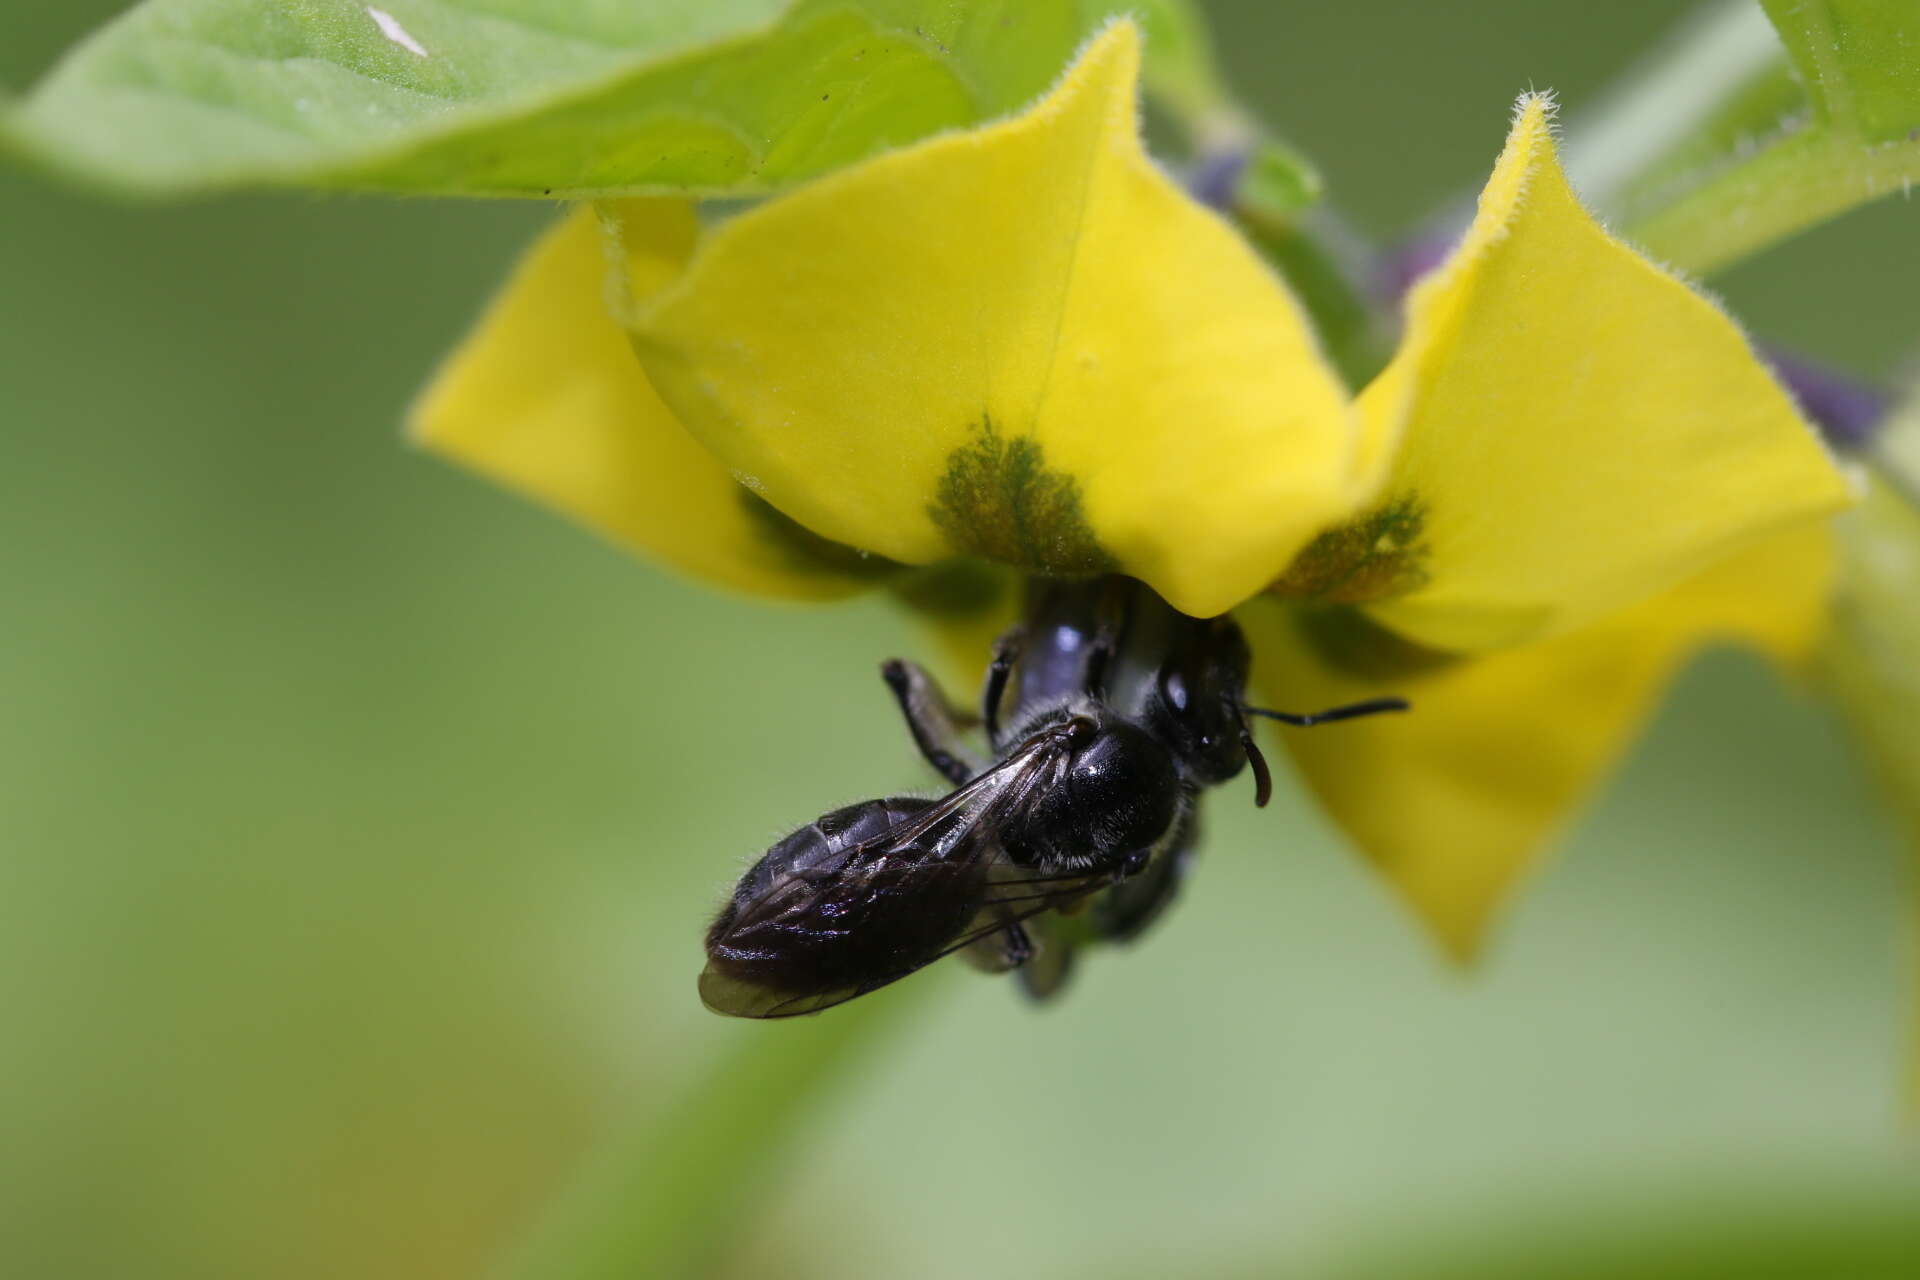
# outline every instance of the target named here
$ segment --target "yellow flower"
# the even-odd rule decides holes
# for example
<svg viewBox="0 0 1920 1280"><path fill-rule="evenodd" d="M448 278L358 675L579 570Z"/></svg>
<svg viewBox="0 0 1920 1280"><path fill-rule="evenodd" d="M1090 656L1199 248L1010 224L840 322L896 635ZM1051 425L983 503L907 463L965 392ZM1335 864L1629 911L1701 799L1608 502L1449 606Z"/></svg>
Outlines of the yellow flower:
<svg viewBox="0 0 1920 1280"><path fill-rule="evenodd" d="M1123 21L1097 36L1049 95L1016 118L917 144L841 171L701 231L684 202L624 200L574 212L542 240L415 409L413 431L427 445L548 501L643 554L725 586L786 597L829 599L965 556L1040 574L1128 573L1200 617L1238 609L1255 643L1255 677L1276 704L1298 706L1380 689L1414 696L1417 714L1287 741L1330 810L1454 949L1465 951L1534 848L1621 745L1678 659L1719 635L1794 659L1808 646L1830 560L1819 519L1848 501L1842 476L1733 324L1710 302L1606 234L1577 204L1556 161L1546 100L1524 97L1468 234L1410 300L1404 342L1382 375L1353 397L1324 359L1303 309L1237 234L1154 167L1136 132L1138 33Z"/></svg>
<svg viewBox="0 0 1920 1280"><path fill-rule="evenodd" d="M1332 705L1392 690L1410 699L1418 713L1390 722L1356 721L1337 735L1291 734L1283 742L1325 808L1409 900L1450 954L1466 959L1478 945L1491 918L1546 843L1623 753L1675 671L1699 648L1718 642L1747 645L1795 669L1810 659L1822 628L1832 565L1829 531L1815 523L1779 533L1701 572L1675 588L1570 634L1476 656L1453 655L1417 645L1354 613L1290 611L1259 601L1239 614L1256 654L1255 681L1263 697L1304 705Z"/></svg>

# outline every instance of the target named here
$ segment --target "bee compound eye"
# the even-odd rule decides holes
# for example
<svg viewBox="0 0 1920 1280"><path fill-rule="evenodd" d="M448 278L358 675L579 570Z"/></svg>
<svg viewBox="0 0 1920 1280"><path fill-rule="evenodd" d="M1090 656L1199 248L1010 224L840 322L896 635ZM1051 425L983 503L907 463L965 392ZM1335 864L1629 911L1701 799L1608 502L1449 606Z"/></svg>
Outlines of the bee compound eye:
<svg viewBox="0 0 1920 1280"><path fill-rule="evenodd" d="M1211 667L1199 668L1171 660L1157 674L1157 697L1147 711L1148 720L1193 776L1208 784L1221 782L1237 773L1244 763L1239 734L1238 682L1227 672Z"/></svg>
<svg viewBox="0 0 1920 1280"><path fill-rule="evenodd" d="M1184 715L1189 710L1190 702L1189 692L1185 678L1175 667L1167 666L1162 669L1159 678L1160 689L1165 702L1174 712Z"/></svg>

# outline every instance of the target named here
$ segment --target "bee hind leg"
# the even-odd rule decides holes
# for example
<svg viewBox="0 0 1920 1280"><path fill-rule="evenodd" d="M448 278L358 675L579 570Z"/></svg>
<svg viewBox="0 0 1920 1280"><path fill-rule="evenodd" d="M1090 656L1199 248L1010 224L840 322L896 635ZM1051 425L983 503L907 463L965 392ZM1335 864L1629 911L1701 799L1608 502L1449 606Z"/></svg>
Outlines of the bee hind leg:
<svg viewBox="0 0 1920 1280"><path fill-rule="evenodd" d="M1028 961L1017 970L1016 977L1024 994L1033 1001L1042 1002L1053 999L1064 989L1073 971L1078 942L1050 915L1032 920L1038 936L1033 939L1034 950Z"/></svg>
<svg viewBox="0 0 1920 1280"><path fill-rule="evenodd" d="M1088 920L1095 937L1108 942L1130 942L1157 921L1177 896L1192 867L1197 847L1197 817L1190 807L1164 846L1144 865L1096 897Z"/></svg>
<svg viewBox="0 0 1920 1280"><path fill-rule="evenodd" d="M963 954L974 967L984 972L999 974L1022 968L1034 957L1037 949L1023 924L1017 922L977 939L964 948Z"/></svg>
<svg viewBox="0 0 1920 1280"><path fill-rule="evenodd" d="M1013 972L1024 995L1037 1003L1052 999L1064 988L1073 968L1076 943L1051 924L1051 915L1042 915L1025 922L1016 922L970 943L961 953L974 968L992 974Z"/></svg>

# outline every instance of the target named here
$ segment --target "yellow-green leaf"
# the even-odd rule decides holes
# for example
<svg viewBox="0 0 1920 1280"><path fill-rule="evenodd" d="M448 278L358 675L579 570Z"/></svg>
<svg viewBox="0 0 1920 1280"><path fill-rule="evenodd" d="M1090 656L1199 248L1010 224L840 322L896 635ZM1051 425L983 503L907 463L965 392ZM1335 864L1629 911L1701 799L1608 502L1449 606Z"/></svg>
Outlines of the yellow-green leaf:
<svg viewBox="0 0 1920 1280"><path fill-rule="evenodd" d="M1920 126L1920 7L1911 0L1760 0L1788 50L1821 123L1869 142L1908 139Z"/></svg>
<svg viewBox="0 0 1920 1280"><path fill-rule="evenodd" d="M945 129L967 126L1018 109L1044 89L1098 19L1077 0L986 0L959 7L944 0L703 0L668 4L582 0L385 0L378 6L346 0L147 0L78 45L18 108L0 110L4 146L94 185L153 196L257 184L520 196L768 190Z"/></svg>

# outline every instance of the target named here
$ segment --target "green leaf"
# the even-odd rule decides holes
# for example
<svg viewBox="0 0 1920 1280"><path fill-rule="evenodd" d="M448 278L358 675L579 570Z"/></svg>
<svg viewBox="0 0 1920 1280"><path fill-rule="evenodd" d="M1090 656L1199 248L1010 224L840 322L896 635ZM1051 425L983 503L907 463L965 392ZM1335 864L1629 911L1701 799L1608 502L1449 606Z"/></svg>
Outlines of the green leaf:
<svg viewBox="0 0 1920 1280"><path fill-rule="evenodd" d="M1822 123L1869 142L1905 140L1920 130L1920 5L1911 0L1762 0L1762 5L1786 46Z"/></svg>
<svg viewBox="0 0 1920 1280"><path fill-rule="evenodd" d="M0 152L17 152L84 182L137 195L169 195L254 185L308 186L430 194L573 197L653 191L735 196L776 188L933 133L1008 113L1043 92L1108 6L1076 0L688 0L653 4L607 0L384 0L379 6L337 0L148 0L77 46L24 102L0 115Z"/></svg>

